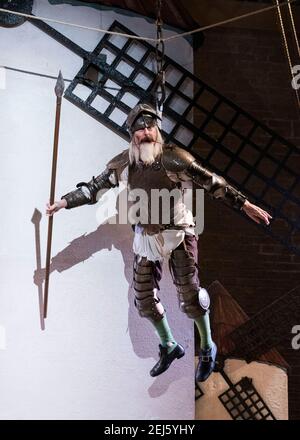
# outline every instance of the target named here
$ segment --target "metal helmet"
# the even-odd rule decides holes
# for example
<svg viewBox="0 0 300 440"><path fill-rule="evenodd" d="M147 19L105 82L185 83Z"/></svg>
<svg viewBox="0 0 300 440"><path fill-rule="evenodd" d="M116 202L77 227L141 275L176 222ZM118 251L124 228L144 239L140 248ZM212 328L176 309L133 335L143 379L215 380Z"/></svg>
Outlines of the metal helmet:
<svg viewBox="0 0 300 440"><path fill-rule="evenodd" d="M126 121L127 129L131 136L136 131L142 129L146 127L150 127L157 124L157 119L161 119L157 113L154 108L147 104L137 104L129 113Z"/></svg>

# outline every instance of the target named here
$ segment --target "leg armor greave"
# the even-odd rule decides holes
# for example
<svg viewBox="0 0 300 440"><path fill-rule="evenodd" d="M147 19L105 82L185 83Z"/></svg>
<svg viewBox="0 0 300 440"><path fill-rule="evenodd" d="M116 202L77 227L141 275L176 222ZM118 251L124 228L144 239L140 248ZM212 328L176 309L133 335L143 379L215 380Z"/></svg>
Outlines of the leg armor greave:
<svg viewBox="0 0 300 440"><path fill-rule="evenodd" d="M161 278L160 267L156 265L159 264L148 260L144 257L140 257L135 254L133 273L133 285L135 292L135 305L141 317L145 317L151 321L160 321L164 315L157 306L160 301L156 294L156 290L158 287L158 282Z"/></svg>
<svg viewBox="0 0 300 440"><path fill-rule="evenodd" d="M175 285L176 286L180 310L188 315L188 317L193 319L205 314L208 311L210 303L209 296L206 290L200 287L199 283L198 272L195 262L194 256L189 251L182 249L175 249L172 253L169 262L170 271Z"/></svg>

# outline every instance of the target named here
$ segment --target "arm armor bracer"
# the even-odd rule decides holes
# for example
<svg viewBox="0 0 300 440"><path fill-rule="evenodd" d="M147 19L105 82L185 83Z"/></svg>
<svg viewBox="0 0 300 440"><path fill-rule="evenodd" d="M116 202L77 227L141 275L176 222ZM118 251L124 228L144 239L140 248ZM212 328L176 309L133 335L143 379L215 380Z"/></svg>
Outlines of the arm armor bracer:
<svg viewBox="0 0 300 440"><path fill-rule="evenodd" d="M115 174L114 170L109 170L107 169L97 177L93 176L89 182L81 182L76 185L77 189L66 194L61 197L61 199L66 199L67 203L66 209L69 209L81 206L87 204L95 204L97 201L96 197L99 190L104 189L109 189L118 186L117 176ZM116 184L112 183L114 180Z"/></svg>
<svg viewBox="0 0 300 440"><path fill-rule="evenodd" d="M214 198L223 200L227 204L238 210L240 210L244 204L247 199L243 194L227 183L227 181L222 177L202 167L200 163L195 160L189 166L186 171L186 172L192 179L195 184L197 184L206 190Z"/></svg>

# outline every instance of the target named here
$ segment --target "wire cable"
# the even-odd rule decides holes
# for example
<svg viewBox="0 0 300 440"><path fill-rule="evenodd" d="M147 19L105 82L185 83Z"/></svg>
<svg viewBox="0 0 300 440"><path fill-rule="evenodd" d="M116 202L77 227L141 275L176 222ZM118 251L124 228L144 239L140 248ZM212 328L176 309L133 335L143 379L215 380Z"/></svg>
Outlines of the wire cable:
<svg viewBox="0 0 300 440"><path fill-rule="evenodd" d="M57 76L53 75L45 74L17 68L4 65L0 65L0 68L4 68L8 70L26 74L40 77L45 78L53 79L53 80L57 81ZM112 90L120 91L122 89L116 87L101 85L101 88ZM65 83L66 82L70 82L70 83L74 80L64 78Z"/></svg>
<svg viewBox="0 0 300 440"><path fill-rule="evenodd" d="M120 32L86 26L65 21L38 16L33 15L0 8L0 12L7 13L23 17L34 20L39 20L47 22L51 22L69 26L76 27L81 29L90 30L106 34L115 35L137 40L147 41L151 41L155 43L161 42L156 38L137 36ZM245 14L208 25L189 31L181 33L168 37L162 39L163 42L169 41L187 36L192 35L196 33L211 29L246 18L260 14L277 8L277 5L273 5L268 7L262 8ZM281 3L281 7L282 6L291 4L299 0L288 0Z"/></svg>
<svg viewBox="0 0 300 440"><path fill-rule="evenodd" d="M156 38L136 36L135 35L114 31L110 31L106 29L103 29L92 27L82 25L55 19L47 18L48 17L34 16L36 15L22 13L0 8L0 12L7 13L27 18L31 20L38 20L46 22L49 22L75 27L86 30L90 30L102 33L113 35L120 36L132 39L147 41L157 42Z"/></svg>

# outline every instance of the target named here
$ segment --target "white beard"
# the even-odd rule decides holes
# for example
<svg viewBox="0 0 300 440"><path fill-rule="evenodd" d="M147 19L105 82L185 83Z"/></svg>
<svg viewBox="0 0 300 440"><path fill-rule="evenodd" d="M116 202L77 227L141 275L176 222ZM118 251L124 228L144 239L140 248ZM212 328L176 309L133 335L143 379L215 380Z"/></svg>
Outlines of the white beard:
<svg viewBox="0 0 300 440"><path fill-rule="evenodd" d="M151 165L155 160L162 152L162 147L163 141L160 133L157 129L157 138L155 142L143 142L139 145L137 145L132 141L130 142L129 147L129 153L130 163L137 163L140 161L147 165Z"/></svg>
<svg viewBox="0 0 300 440"><path fill-rule="evenodd" d="M139 158L143 163L147 165L151 165L154 162L157 155L156 149L156 143L150 142L144 142L140 145L139 152Z"/></svg>

